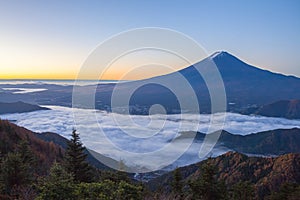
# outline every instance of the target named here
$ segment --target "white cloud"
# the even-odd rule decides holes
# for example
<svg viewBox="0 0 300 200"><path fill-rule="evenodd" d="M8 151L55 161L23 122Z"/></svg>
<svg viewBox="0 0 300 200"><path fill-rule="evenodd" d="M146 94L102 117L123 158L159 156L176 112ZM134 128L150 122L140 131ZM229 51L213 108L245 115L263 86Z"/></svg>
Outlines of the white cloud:
<svg viewBox="0 0 300 200"><path fill-rule="evenodd" d="M16 120L16 124L37 132L54 132L60 134L65 137L69 137L73 128L77 129L81 135L82 141L87 147L118 160L124 160L127 165L145 167L149 169L156 169L157 167L167 163L168 158L178 158L174 155L181 155L182 152L186 152L173 166L180 166L190 164L199 161L198 153L202 143L194 144L187 150L186 149L191 142L183 139L178 142L167 151L152 156L150 161L145 155L149 152L160 152L159 149L164 149L170 140L176 137L179 130L207 132L212 115L200 115L200 122L197 115L190 114L162 116L164 115L142 116L128 116L103 112L96 112L96 115L90 115L90 110L76 109L76 127L74 121L72 108L61 107L57 106L46 106L53 110L45 110L26 113L0 115L2 119ZM226 120L223 129L231 133L244 135L269 130L283 128L287 129L296 127L300 128L300 120L293 120L255 116L249 116L231 113L227 113ZM227 151L227 149L215 148L210 155L219 155ZM223 118L221 114L215 114L214 117L220 125ZM111 148L111 144L121 150L121 152L116 152ZM101 128L109 140L100 136ZM127 153L132 152L132 154Z"/></svg>
<svg viewBox="0 0 300 200"><path fill-rule="evenodd" d="M4 90L12 91L12 94L20 94L31 93L45 91L48 89L38 88L1 88Z"/></svg>

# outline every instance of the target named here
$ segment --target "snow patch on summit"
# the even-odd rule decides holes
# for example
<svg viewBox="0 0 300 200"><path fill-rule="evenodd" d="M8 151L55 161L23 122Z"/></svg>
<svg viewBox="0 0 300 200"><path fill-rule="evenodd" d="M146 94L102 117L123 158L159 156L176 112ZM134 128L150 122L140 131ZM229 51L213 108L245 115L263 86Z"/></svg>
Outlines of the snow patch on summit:
<svg viewBox="0 0 300 200"><path fill-rule="evenodd" d="M219 56L222 56L227 53L224 51L218 51L214 53L209 57L212 59L213 59Z"/></svg>

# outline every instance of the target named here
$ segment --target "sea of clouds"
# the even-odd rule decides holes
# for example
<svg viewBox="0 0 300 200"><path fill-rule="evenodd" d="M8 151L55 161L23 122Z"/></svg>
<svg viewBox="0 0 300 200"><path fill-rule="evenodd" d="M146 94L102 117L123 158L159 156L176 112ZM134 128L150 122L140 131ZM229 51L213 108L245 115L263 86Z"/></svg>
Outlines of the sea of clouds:
<svg viewBox="0 0 300 200"><path fill-rule="evenodd" d="M198 154L202 144L200 143L193 143L190 147L191 141L188 137L178 140L173 139L180 136L180 131L199 131L205 133L209 130L212 115L204 114L200 116L192 114L174 115L158 115L146 116L134 115L129 117L124 115L99 111L95 111L82 109L75 109L76 116L71 108L56 106L45 106L51 109L26 113L10 114L0 115L1 119L13 120L17 125L22 126L35 132L55 132L65 137L69 138L73 129L77 129L85 146L97 152L111 157L117 160L124 160L125 164L132 167L143 168L150 171L162 168L172 164L172 166L181 166L193 163L205 158L199 158ZM233 134L245 135L258 132L277 129L281 128L288 129L296 127L300 128L300 120L291 120L279 118L274 118L258 116L250 116L231 113L227 113L223 125L224 113L218 113L213 116L218 126ZM217 156L228 151L228 149L221 147L216 147L210 152L209 156ZM159 152L149 157L148 152ZM173 145L168 146L169 142L173 140ZM164 151L167 145L169 150Z"/></svg>

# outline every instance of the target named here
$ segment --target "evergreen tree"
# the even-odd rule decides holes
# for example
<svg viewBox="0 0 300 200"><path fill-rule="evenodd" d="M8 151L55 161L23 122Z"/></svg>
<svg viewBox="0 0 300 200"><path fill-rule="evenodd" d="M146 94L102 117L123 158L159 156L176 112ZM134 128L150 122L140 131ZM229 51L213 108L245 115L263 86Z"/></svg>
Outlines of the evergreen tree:
<svg viewBox="0 0 300 200"><path fill-rule="evenodd" d="M10 194L12 188L14 187L18 187L29 183L29 176L27 167L29 167L23 163L23 160L20 153L14 152L12 153L8 153L1 165L1 182L3 183L6 194Z"/></svg>
<svg viewBox="0 0 300 200"><path fill-rule="evenodd" d="M76 185L74 193L76 197L75 199L98 200L114 200L112 199L121 200L139 200L143 199L142 187L122 181L121 181L117 183L110 180L106 180L104 181L95 183L82 183L76 184Z"/></svg>
<svg viewBox="0 0 300 200"><path fill-rule="evenodd" d="M32 175L37 171L37 162L36 158L31 150L29 145L28 140L21 140L17 148L17 152L19 152L21 156L23 164L27 166L26 167L28 171L29 174ZM34 177L32 176L29 178L32 180L34 180Z"/></svg>
<svg viewBox="0 0 300 200"><path fill-rule="evenodd" d="M281 199L290 200L299 200L300 194L300 184L298 183L285 183L281 185L280 190L276 192L272 192L272 194L268 196L265 197L266 200L283 200Z"/></svg>
<svg viewBox="0 0 300 200"><path fill-rule="evenodd" d="M78 133L76 133L76 130L73 130L70 141L68 141L68 144L65 155L65 165L67 172L71 173L74 177L75 182L90 182L92 177L91 176L91 165L90 167L86 160L87 154L84 153L85 149L85 148L82 144Z"/></svg>
<svg viewBox="0 0 300 200"><path fill-rule="evenodd" d="M255 198L254 188L252 184L249 182L240 182L234 185L233 184L232 190L232 194L231 199L237 200L241 199L246 200L251 200Z"/></svg>
<svg viewBox="0 0 300 200"><path fill-rule="evenodd" d="M201 170L201 174L199 178L189 184L192 191L192 193L193 199L214 200L222 199L226 199L226 191L224 194L224 189L223 184L218 182L215 176L216 176L217 170L215 166L213 166L209 161L203 165Z"/></svg>
<svg viewBox="0 0 300 200"><path fill-rule="evenodd" d="M182 177L181 172L179 168L176 168L173 175L172 190L173 194L174 194L176 199L183 199L183 190Z"/></svg>
<svg viewBox="0 0 300 200"><path fill-rule="evenodd" d="M54 163L50 170L50 175L43 180L42 180L40 184L38 185L39 193L37 200L42 200L46 199L53 200L67 200L76 199L76 196L74 195L75 185L73 181L73 176L66 171L64 167L57 163Z"/></svg>
<svg viewBox="0 0 300 200"><path fill-rule="evenodd" d="M0 181L5 193L9 194L11 193L13 188L18 188L28 186L34 181L34 175L36 166L35 165L33 153L29 147L28 142L25 140L21 140L16 149L15 152L11 152L6 155L3 159L1 163L0 177Z"/></svg>
<svg viewBox="0 0 300 200"><path fill-rule="evenodd" d="M118 183L118 188L116 192L118 197L113 199L126 200L141 200L143 199L142 192L142 188L141 186L137 186L126 182L124 181L122 181Z"/></svg>
<svg viewBox="0 0 300 200"><path fill-rule="evenodd" d="M121 159L120 158L119 164L119 168L118 170L113 177L114 177L116 182L124 181L129 182L130 182L130 178L129 178L127 173L126 172L127 167L123 160ZM112 180L114 179L109 179Z"/></svg>
<svg viewBox="0 0 300 200"><path fill-rule="evenodd" d="M19 144L18 143L17 151L20 153L23 160L25 162L29 164L32 164L34 161L33 153L30 148L29 145L28 141L26 140L21 140Z"/></svg>

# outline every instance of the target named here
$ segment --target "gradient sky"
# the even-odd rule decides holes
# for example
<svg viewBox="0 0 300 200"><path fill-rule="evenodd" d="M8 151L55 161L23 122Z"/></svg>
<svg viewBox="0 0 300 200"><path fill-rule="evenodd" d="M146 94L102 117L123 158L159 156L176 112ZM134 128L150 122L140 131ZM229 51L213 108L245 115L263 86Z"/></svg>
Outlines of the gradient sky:
<svg viewBox="0 0 300 200"><path fill-rule="evenodd" d="M113 35L132 28L151 27L160 27L174 29L190 36L203 46L209 54L219 50L225 50L235 55L245 61L261 68L290 75L300 76L300 58L299 54L300 46L300 0L269 0L261 1L221 0L217 1L199 0L178 1L174 0L165 1L159 0L144 1L138 0L111 1L53 0L49 1L29 0L0 0L0 78L7 78L20 79L24 78L51 79L70 79L75 78L81 65L92 50L101 42ZM105 78L114 79L114 75Z"/></svg>

